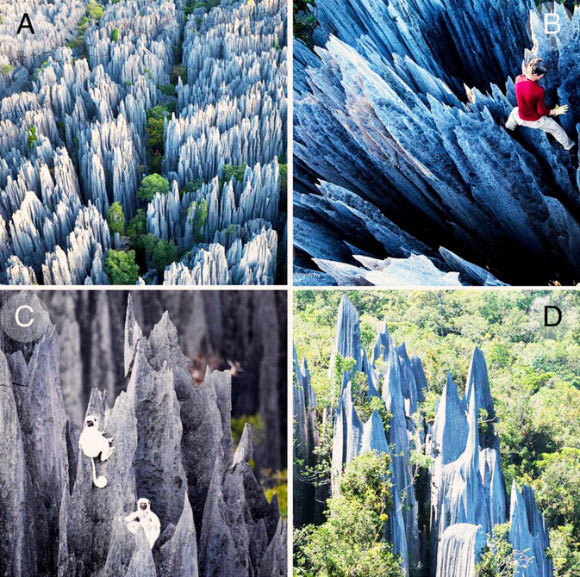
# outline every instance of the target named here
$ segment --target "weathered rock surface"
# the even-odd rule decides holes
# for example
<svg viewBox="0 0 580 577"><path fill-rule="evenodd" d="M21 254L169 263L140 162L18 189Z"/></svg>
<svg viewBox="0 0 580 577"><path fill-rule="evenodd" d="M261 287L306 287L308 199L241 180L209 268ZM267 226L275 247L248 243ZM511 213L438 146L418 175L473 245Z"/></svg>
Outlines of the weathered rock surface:
<svg viewBox="0 0 580 577"><path fill-rule="evenodd" d="M557 38L545 33L542 12L532 0L507 0L500 9L479 1L445 3L429 1L331 0L317 5L314 16L319 20L312 51L297 39L294 52L295 243L300 283L308 284L308 276L319 269L332 276L337 284L370 284L473 285L574 283L579 260L578 154L568 155L541 131L521 128L512 133L503 127L515 102L514 79L520 73L522 61L538 54L551 68L543 83L549 106L565 101L572 109L560 122L575 141L580 110L576 87L580 13L570 18L561 4L554 8L562 25ZM361 257L373 257L360 268Z"/></svg>
<svg viewBox="0 0 580 577"><path fill-rule="evenodd" d="M275 499L270 505L249 464L254 454L250 428L246 429L234 459L230 425L231 403L231 373L208 370L201 385L194 384L178 342L176 329L166 313L147 338L137 326L132 303L128 303L125 364L121 363L118 375L128 371L127 390L117 394L112 407L107 405L105 391L93 389L85 413L97 415L106 435L114 438L115 451L105 463L96 459L97 474L106 476L109 484L101 490L93 485L89 458L76 454L76 475L70 476L68 471L75 426L67 416L60 379L59 344L54 326L37 342L9 355L10 362L0 353L0 438L5 463L0 472L0 520L7 536L0 559L0 575L24 577L120 577L169 577L286 575L286 566L281 564L286 534ZM134 510L137 497L148 497L161 522L161 536L151 551L142 531L133 536L121 519Z"/></svg>

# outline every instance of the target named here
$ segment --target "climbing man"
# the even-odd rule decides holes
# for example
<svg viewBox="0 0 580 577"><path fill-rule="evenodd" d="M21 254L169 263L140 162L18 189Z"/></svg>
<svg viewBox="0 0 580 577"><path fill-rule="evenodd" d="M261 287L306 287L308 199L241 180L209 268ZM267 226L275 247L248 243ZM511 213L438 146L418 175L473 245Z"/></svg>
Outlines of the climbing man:
<svg viewBox="0 0 580 577"><path fill-rule="evenodd" d="M513 109L505 125L507 129L513 131L518 125L538 129L550 134L568 151L572 149L576 143L568 137L565 131L552 117L568 113L568 105L557 105L552 110L548 109L545 103L545 91L538 83L548 71L541 58L535 58L522 68L524 73L516 78L515 87L516 97L518 106Z"/></svg>

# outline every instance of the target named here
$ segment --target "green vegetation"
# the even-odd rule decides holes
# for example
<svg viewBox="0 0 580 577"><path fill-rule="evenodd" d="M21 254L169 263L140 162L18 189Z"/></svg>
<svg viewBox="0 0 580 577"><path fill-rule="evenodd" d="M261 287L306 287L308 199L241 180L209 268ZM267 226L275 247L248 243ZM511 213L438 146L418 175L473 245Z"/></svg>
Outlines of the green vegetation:
<svg viewBox="0 0 580 577"><path fill-rule="evenodd" d="M124 213L122 207L119 203L113 203L109 208L107 216L107 220L112 235L113 234L118 233L121 235L123 235L125 231L125 218Z"/></svg>
<svg viewBox="0 0 580 577"><path fill-rule="evenodd" d="M222 178L224 183L234 178L239 182L242 182L243 180L246 168L246 163L242 163L241 165L224 165L223 170L223 174Z"/></svg>
<svg viewBox="0 0 580 577"><path fill-rule="evenodd" d="M114 285L135 285L139 277L139 268L135 260L135 253L133 250L127 251L109 250L105 262L105 270L108 274L110 283Z"/></svg>
<svg viewBox="0 0 580 577"><path fill-rule="evenodd" d="M73 50L78 50L82 55L86 55L86 51L85 36L88 29L94 24L98 24L105 11L104 7L93 0L91 0L87 6L85 16L80 21L77 26L77 37L68 43L67 46Z"/></svg>
<svg viewBox="0 0 580 577"><path fill-rule="evenodd" d="M171 84L167 85L157 85L157 89L163 94L167 96L174 96L176 95L175 86Z"/></svg>
<svg viewBox="0 0 580 577"><path fill-rule="evenodd" d="M185 186L182 192L185 193L189 193L196 192L201 189L202 185L203 187L204 182L203 180L199 178L192 182L188 182Z"/></svg>
<svg viewBox="0 0 580 577"><path fill-rule="evenodd" d="M207 200L203 199L198 202L196 201L192 202L188 210L190 221L193 227L193 233L195 242L203 242L203 228L207 220L208 207Z"/></svg>
<svg viewBox="0 0 580 577"><path fill-rule="evenodd" d="M500 437L502 465L509 491L513 480L533 486L540 510L544 515L550 531L556 577L580 577L580 379L580 294L574 291L556 292L532 291L407 291L359 291L347 293L360 315L361 339L367 353L371 353L376 333L385 320L394 341L399 345L406 341L408 352L420 356L431 388L419 409L431 423L435 414L435 403L444 386L448 369L463 395L474 345L481 348L486 358L497 419L493 426ZM329 374L331 353L341 292L302 290L295 295L294 339L299 357L308 359L313 386L318 396L318 420L322 423L322 412L333 402ZM557 305L564 313L562 323L555 327L544 327L544 305ZM359 397L357 410L364 412L364 383L357 374L353 374L353 383ZM318 470L304 473L317 482L326 483L324 468L319 461ZM490 425L489 415L482 411L479 416L479 429L484 432ZM329 449L323 436L319 451L321 462L327 457ZM414 464L421 466L421 456L416 454ZM348 359L340 359L338 363L353 362Z"/></svg>
<svg viewBox="0 0 580 577"><path fill-rule="evenodd" d="M14 70L14 66L10 64L5 64L0 67L0 73L2 73L4 75L9 76L12 72Z"/></svg>
<svg viewBox="0 0 580 577"><path fill-rule="evenodd" d="M187 84L187 70L185 66L181 65L177 65L173 67L172 72L171 80L172 84L176 86L178 83L178 79L181 78L183 84Z"/></svg>
<svg viewBox="0 0 580 577"><path fill-rule="evenodd" d="M150 202L156 193L168 194L170 188L168 180L156 173L147 176L143 179L137 194L138 198L146 202Z"/></svg>
<svg viewBox="0 0 580 577"><path fill-rule="evenodd" d="M148 234L144 240L146 254L153 268L157 270L160 280L163 276L163 273L166 267L177 260L178 256L177 247L173 241L168 242L158 238L151 234Z"/></svg>
<svg viewBox="0 0 580 577"><path fill-rule="evenodd" d="M229 224L226 230L226 236L228 236L232 235L236 233L239 227L239 225L232 223L230 224Z"/></svg>
<svg viewBox="0 0 580 577"><path fill-rule="evenodd" d="M213 8L219 6L222 0L205 0L197 1L195 0L191 1L191 0L185 5L184 12L188 18L198 8L204 8L209 11Z"/></svg>
<svg viewBox="0 0 580 577"><path fill-rule="evenodd" d="M391 545L381 540L392 502L388 478L390 459L389 455L378 455L372 452L358 457L346 466L340 481L340 496L329 499L325 522L318 526L310 525L294 531L294 553L295 577L400 577L404 575L399 558L394 555Z"/></svg>
<svg viewBox="0 0 580 577"><path fill-rule="evenodd" d="M129 222L127 226L127 236L129 237L131 244L134 248L144 248L140 246L140 239L147 234L147 230L146 215L144 209L138 209L135 216Z"/></svg>
<svg viewBox="0 0 580 577"><path fill-rule="evenodd" d="M316 7L316 3L315 0L294 0L293 4L294 24L294 36L302 41L312 48L314 44L312 35L317 25L317 20L314 11Z"/></svg>
<svg viewBox="0 0 580 577"><path fill-rule="evenodd" d="M120 34L118 28L117 30L116 28L112 30L111 35L111 41L116 43L117 42L119 41Z"/></svg>
<svg viewBox="0 0 580 577"><path fill-rule="evenodd" d="M287 517L288 498L287 471L285 470L273 472L269 470L262 470L261 472L265 477L261 482L265 489L265 495L269 503L271 503L273 496L277 495L280 512L283 518Z"/></svg>
<svg viewBox="0 0 580 577"><path fill-rule="evenodd" d="M257 413L250 415L242 415L238 417L232 417L231 422L231 427L234 444L237 445L241 438L245 425L248 424L251 426L254 445L259 444L265 440L265 423L262 417L259 413Z"/></svg>
<svg viewBox="0 0 580 577"><path fill-rule="evenodd" d="M147 121L146 128L148 135L148 143L149 163L151 171L155 173L161 173L161 166L164 155L164 119L169 117L175 110L175 103L173 102L170 104L156 106L147 111Z"/></svg>
<svg viewBox="0 0 580 577"><path fill-rule="evenodd" d="M27 141L30 149L31 150L35 147L38 141L38 138L35 126L31 126L28 131Z"/></svg>
<svg viewBox="0 0 580 577"><path fill-rule="evenodd" d="M127 236L130 240L131 246L136 252L136 260L138 263L141 271L145 272L152 268L156 269L158 273L158 279L162 280L165 268L178 259L178 251L177 247L173 241L167 241L158 238L152 234L147 232L147 225L146 214L143 209L138 209L136 215L127 225Z"/></svg>
<svg viewBox="0 0 580 577"><path fill-rule="evenodd" d="M509 539L510 524L506 523L501 525L497 525L493 528L492 535L488 537L487 547L476 567L476 577L513 577L515 571L518 567L525 568L527 565L525 553L515 553Z"/></svg>
<svg viewBox="0 0 580 577"><path fill-rule="evenodd" d="M96 22L98 22L104 14L105 8L93 0L91 0L87 6L86 13L86 17Z"/></svg>

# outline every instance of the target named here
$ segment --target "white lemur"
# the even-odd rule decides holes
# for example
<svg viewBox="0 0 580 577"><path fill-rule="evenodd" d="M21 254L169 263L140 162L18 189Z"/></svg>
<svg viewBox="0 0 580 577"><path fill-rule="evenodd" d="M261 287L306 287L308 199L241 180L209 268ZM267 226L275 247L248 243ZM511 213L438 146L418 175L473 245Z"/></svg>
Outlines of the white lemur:
<svg viewBox="0 0 580 577"><path fill-rule="evenodd" d="M85 425L79 439L79 446L84 455L91 459L94 485L99 488L104 488L107 484L107 479L103 476L96 477L96 469L94 459L100 455L101 461L107 460L112 454L114 450L112 444L113 438L109 439L104 436L103 432L99 431L97 417L90 415L85 418Z"/></svg>
<svg viewBox="0 0 580 577"><path fill-rule="evenodd" d="M137 502L138 509L123 519L127 526L127 528L131 533L136 534L140 526L143 527L147 541L152 549L160 534L160 522L158 517L150 508L150 501L145 498L140 498Z"/></svg>

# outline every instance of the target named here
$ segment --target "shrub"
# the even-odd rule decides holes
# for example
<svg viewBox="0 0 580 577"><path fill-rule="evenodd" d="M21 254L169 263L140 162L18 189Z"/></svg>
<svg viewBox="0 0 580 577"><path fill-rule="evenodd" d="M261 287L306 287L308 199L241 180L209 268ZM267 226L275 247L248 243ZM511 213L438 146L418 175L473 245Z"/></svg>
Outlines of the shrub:
<svg viewBox="0 0 580 577"><path fill-rule="evenodd" d="M0 68L0 73L1 73L7 76L11 74L14 69L14 66L10 64L5 64L1 67Z"/></svg>
<svg viewBox="0 0 580 577"><path fill-rule="evenodd" d="M394 555L391 545L383 541L384 525L387 519L387 513L392 503L388 478L390 459L388 455L371 452L356 458L346 467L340 481L340 496L328 500L327 520L320 526L307 526L303 529L295 531L295 563L297 576L338 577L400 577L404 575L400 559Z"/></svg>
<svg viewBox="0 0 580 577"><path fill-rule="evenodd" d="M35 126L31 126L28 131L28 139L27 137L29 148L32 150L36 145L38 141L38 137L37 135Z"/></svg>

